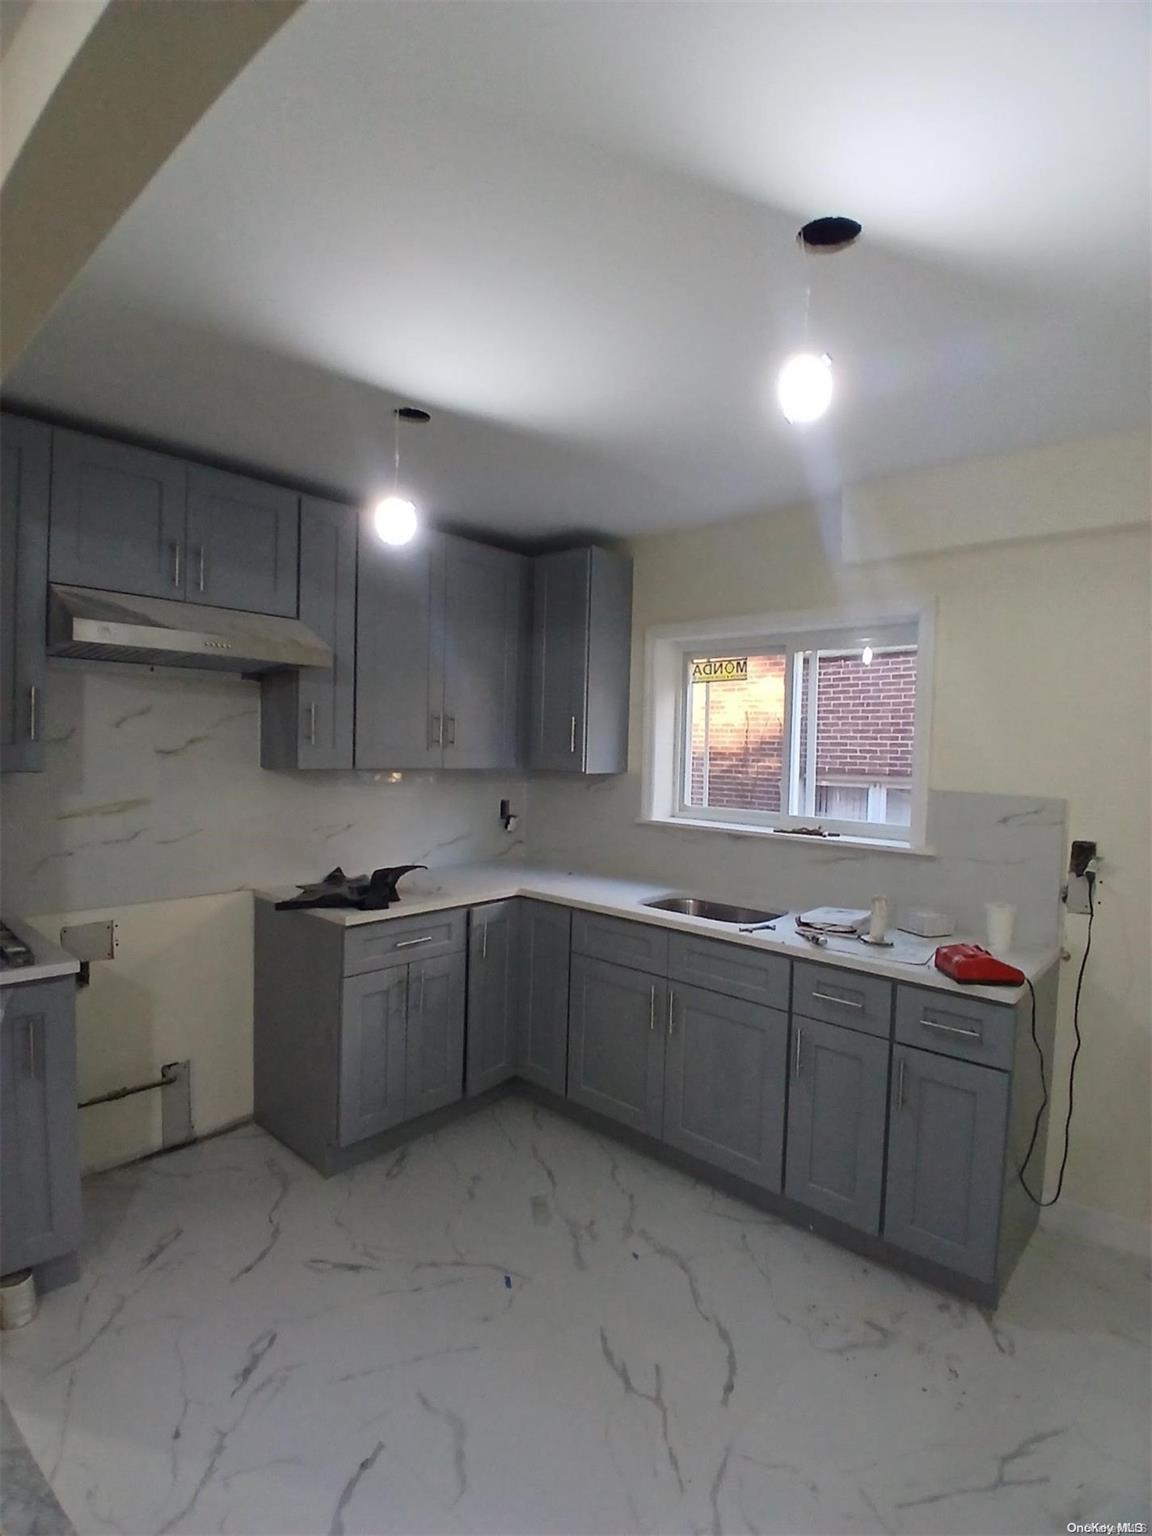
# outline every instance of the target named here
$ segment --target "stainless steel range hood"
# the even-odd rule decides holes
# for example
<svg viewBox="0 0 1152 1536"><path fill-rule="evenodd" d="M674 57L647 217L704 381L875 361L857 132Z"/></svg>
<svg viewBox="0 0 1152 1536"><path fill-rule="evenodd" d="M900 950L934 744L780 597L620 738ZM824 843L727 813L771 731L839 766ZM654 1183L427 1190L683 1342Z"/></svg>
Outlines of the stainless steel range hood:
<svg viewBox="0 0 1152 1536"><path fill-rule="evenodd" d="M191 667L253 674L305 667L332 668L333 652L315 633L299 620L64 585L50 586L49 651L51 655L179 667Z"/></svg>

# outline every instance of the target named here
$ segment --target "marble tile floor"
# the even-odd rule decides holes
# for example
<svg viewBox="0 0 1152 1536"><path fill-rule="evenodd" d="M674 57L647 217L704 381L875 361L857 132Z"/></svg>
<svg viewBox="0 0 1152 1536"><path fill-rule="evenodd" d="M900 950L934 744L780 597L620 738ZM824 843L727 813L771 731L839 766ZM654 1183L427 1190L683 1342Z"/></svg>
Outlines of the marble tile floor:
<svg viewBox="0 0 1152 1536"><path fill-rule="evenodd" d="M254 1126L88 1182L88 1238L81 1282L46 1298L36 1324L3 1340L4 1396L63 1508L80 1533L506 1533L1052 1533L1077 1520L1149 1519L1148 1267L1132 1258L1038 1233L995 1316L841 1251L514 1096L388 1156L326 1182ZM10 1510L6 1536L26 1536Z"/></svg>

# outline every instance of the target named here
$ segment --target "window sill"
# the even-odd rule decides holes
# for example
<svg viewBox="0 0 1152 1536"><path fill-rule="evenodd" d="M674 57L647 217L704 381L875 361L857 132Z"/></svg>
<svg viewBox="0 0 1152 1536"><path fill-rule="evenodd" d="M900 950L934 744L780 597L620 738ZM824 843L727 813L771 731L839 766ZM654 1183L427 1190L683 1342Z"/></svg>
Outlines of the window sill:
<svg viewBox="0 0 1152 1536"><path fill-rule="evenodd" d="M875 852L916 857L936 857L933 847L892 840L845 834L822 836L782 831L767 827L755 827L744 824L684 817L643 816L636 819L638 824L693 831L708 831L730 836L772 839L783 843L807 845L834 849L841 847L860 848Z"/></svg>

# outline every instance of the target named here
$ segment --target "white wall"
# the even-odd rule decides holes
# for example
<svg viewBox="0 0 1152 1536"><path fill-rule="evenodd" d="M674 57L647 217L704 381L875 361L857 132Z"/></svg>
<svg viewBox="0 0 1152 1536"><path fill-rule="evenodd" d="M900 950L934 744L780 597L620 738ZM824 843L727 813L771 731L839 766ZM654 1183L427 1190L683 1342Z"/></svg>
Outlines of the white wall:
<svg viewBox="0 0 1152 1536"><path fill-rule="evenodd" d="M1098 915L1081 1011L1085 1042L1078 1070L1073 1144L1065 1191L1073 1201L1137 1221L1149 1221L1152 878L1150 808L1149 536L1146 527L1034 539L1003 546L959 549L872 564L843 564L838 512L810 507L720 526L647 538L636 544L631 771L640 773L643 640L648 626L727 615L833 609L840 603L936 601L937 619L930 785L934 789L1066 799L1072 836L1097 839L1103 858ZM566 790L553 783L532 800L532 821L540 840L561 813L556 796L580 797L596 813L583 838L592 859L637 802L635 778ZM734 843L722 835L699 833L691 845L693 878L708 892L723 893ZM1132 507L1131 457L1121 458L1114 481L1094 445L1087 445L1098 500ZM963 486L975 484L964 465L938 469L932 499L951 508L959 542L967 539ZM1057 456L1049 479L1037 467L1028 518L1034 530L1043 528L1047 502L1063 503L1064 456ZM1075 975L1070 964L1063 971L1056 1078L1066 1081ZM673 849L678 834L645 828L652 860L666 859L667 879L678 881L683 871ZM1067 944L1076 960L1083 949L1086 919L1067 918ZM760 854L764 864L796 855L768 846ZM1149 501L1146 450L1143 506ZM1055 1097L1062 1116L1063 1087Z"/></svg>

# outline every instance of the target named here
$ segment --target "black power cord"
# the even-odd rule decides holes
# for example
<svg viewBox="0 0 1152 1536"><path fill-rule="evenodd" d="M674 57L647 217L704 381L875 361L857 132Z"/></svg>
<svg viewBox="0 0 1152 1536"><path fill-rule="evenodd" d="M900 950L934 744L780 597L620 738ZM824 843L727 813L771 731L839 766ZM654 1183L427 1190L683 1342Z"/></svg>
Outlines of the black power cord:
<svg viewBox="0 0 1152 1536"><path fill-rule="evenodd" d="M1037 1113L1027 1151L1018 1171L1020 1183L1029 1199L1040 1208L1052 1207L1061 1196L1070 1147L1070 1129L1074 1104L1074 1083L1077 1062L1082 1042L1079 1024L1080 1001L1085 971L1091 948L1094 916L1094 878L1089 874L1088 881L1089 910L1086 942L1078 973L1074 998L1073 1017L1075 1044L1069 1069L1067 1110L1064 1129L1064 1144L1056 1190L1051 1199L1046 1200L1033 1193L1025 1178L1025 1172L1035 1147L1041 1123L1049 1102L1045 1058L1036 1033L1036 996L1031 980L1027 980L1031 1001L1031 1037L1039 1059L1043 1101Z"/></svg>

